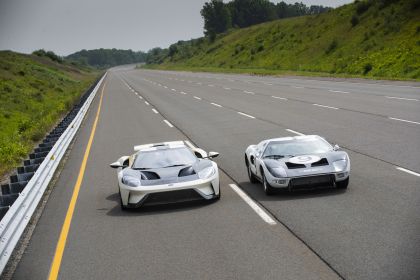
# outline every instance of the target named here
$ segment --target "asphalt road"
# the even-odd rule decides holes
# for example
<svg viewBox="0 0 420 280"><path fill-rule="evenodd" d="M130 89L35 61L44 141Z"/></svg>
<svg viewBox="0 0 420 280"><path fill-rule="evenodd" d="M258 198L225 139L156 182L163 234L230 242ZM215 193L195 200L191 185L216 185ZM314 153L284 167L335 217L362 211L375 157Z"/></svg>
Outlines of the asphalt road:
<svg viewBox="0 0 420 280"><path fill-rule="evenodd" d="M276 279L375 279L418 279L420 271L420 184L420 134L420 89L418 84L298 78L275 78L217 74L116 69L111 70L107 79L100 118L72 222L59 273L60 279ZM134 144L188 139L200 147L222 153L217 160L222 171L222 200L213 204L193 203L123 213L119 210L115 173L107 165L123 155L131 154ZM319 134L348 151L352 161L351 180L348 191L326 190L264 196L261 185L248 183L244 162L244 149L266 138L298 134ZM14 279L44 279L48 277L58 239L89 136L98 104L97 99L84 124L15 274ZM238 185L269 212L278 224L272 225L266 223L228 186L233 183ZM171 128L164 120L175 126Z"/></svg>

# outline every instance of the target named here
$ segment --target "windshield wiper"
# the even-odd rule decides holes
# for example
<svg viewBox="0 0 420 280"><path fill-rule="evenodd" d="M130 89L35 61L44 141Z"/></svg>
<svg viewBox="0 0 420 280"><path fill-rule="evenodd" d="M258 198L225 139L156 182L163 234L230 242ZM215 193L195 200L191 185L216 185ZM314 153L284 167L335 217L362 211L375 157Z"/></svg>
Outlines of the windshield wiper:
<svg viewBox="0 0 420 280"><path fill-rule="evenodd" d="M187 164L173 164L175 165L171 165L163 167L162 168L179 167L177 166L187 166Z"/></svg>
<svg viewBox="0 0 420 280"><path fill-rule="evenodd" d="M267 155L262 158L271 158L275 159L284 158L284 156L282 155Z"/></svg>
<svg viewBox="0 0 420 280"><path fill-rule="evenodd" d="M137 168L131 168L134 170L143 170L152 169L154 168L144 167L139 167Z"/></svg>

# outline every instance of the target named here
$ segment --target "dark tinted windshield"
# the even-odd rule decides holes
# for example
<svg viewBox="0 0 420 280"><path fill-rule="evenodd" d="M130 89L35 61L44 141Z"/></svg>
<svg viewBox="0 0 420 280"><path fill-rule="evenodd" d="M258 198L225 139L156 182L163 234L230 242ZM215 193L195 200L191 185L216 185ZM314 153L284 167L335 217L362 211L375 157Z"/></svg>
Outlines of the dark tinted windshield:
<svg viewBox="0 0 420 280"><path fill-rule="evenodd" d="M321 139L317 138L307 138L309 139L304 139L285 141L276 141L269 143L267 147L264 152L263 157L276 156L292 156L310 154L324 153L332 150L332 146L325 141Z"/></svg>
<svg viewBox="0 0 420 280"><path fill-rule="evenodd" d="M160 168L179 165L190 165L194 163L197 159L195 155L186 147L180 147L182 148L163 149L159 150L147 151L140 152L136 157L132 168L137 169Z"/></svg>

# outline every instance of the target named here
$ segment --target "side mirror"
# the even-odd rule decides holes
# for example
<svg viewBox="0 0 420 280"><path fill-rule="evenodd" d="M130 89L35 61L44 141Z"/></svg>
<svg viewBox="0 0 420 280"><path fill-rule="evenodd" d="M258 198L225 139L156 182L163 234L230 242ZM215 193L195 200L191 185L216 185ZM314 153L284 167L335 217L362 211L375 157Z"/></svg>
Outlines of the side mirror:
<svg viewBox="0 0 420 280"><path fill-rule="evenodd" d="M209 152L207 157L210 158L214 158L219 156L219 154L220 153L211 151Z"/></svg>
<svg viewBox="0 0 420 280"><path fill-rule="evenodd" d="M121 166L121 168L124 167L119 161L117 161L115 162L110 164L110 167L113 168L120 168Z"/></svg>
<svg viewBox="0 0 420 280"><path fill-rule="evenodd" d="M339 145L335 144L333 147L333 150L336 151L340 149Z"/></svg>

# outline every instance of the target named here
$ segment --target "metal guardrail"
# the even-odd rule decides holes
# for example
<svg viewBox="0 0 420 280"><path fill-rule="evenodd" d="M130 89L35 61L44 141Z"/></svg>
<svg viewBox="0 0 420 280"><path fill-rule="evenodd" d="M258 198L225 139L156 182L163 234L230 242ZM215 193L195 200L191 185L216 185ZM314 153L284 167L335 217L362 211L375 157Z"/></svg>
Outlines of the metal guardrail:
<svg viewBox="0 0 420 280"><path fill-rule="evenodd" d="M61 160L74 137L83 120L86 113L106 75L106 72L89 95L77 114L55 143L26 185L0 222L0 274L2 273L16 245L35 211Z"/></svg>

